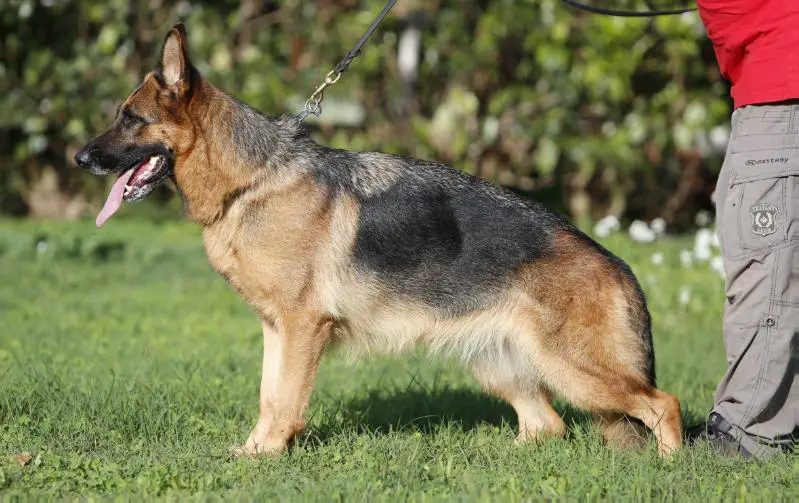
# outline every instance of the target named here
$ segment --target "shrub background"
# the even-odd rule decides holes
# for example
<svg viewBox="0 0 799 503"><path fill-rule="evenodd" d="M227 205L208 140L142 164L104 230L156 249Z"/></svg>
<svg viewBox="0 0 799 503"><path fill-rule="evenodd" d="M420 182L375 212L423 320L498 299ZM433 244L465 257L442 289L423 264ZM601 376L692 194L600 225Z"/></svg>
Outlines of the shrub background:
<svg viewBox="0 0 799 503"><path fill-rule="evenodd" d="M672 228L689 227L697 210L710 208L710 196L726 142L730 102L697 13L651 20L617 19L579 13L554 0L493 0L479 1L401 0L341 81L327 92L322 121L308 121L317 140L336 147L387 151L442 161L541 199L582 222L610 213L627 218L664 218ZM384 1L328 0L224 0L201 2L150 0L4 0L0 10L0 213L77 218L99 208L108 182L78 170L71 159L79 145L108 126L117 105L154 65L165 33L171 24L181 19L187 24L194 63L213 83L269 114L294 113L328 70L353 46L382 6ZM415 71L400 71L399 46L412 39L415 29L421 34L421 46L402 55L419 55ZM619 0L614 6L646 9L644 2ZM167 188L154 198L155 204L174 198Z"/></svg>

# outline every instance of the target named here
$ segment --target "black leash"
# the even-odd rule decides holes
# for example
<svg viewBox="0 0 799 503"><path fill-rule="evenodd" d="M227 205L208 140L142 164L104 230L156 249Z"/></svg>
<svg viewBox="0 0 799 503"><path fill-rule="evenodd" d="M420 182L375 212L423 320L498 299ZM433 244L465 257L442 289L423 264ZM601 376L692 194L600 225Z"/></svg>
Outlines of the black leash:
<svg viewBox="0 0 799 503"><path fill-rule="evenodd" d="M575 0L561 0L561 2L574 8L595 14L618 17L650 17L668 15L675 15L695 11L697 7L690 7L674 9L641 11L633 11L614 9L609 9L597 7L580 3Z"/></svg>
<svg viewBox="0 0 799 503"><path fill-rule="evenodd" d="M396 3L398 0L389 0L364 34L357 43L334 68L326 75L324 80L305 103L303 109L294 116L300 121L304 120L307 116L312 114L319 118L322 110L321 103L324 97L324 90L329 86L336 83L340 78L342 73L346 71L353 60L360 55L363 46ZM649 17L680 14L695 11L696 7L664 10L634 11L601 8L583 4L575 0L561 0L561 2L573 8L595 14L619 17Z"/></svg>
<svg viewBox="0 0 799 503"><path fill-rule="evenodd" d="M333 71L334 73L339 74L346 71L353 59L360 55L361 48L366 42L386 16L396 3L398 0L389 0L361 38L358 42L336 66Z"/></svg>
<svg viewBox="0 0 799 503"><path fill-rule="evenodd" d="M300 121L304 120L308 115L313 114L318 118L322 112L321 103L324 97L323 91L329 86L337 82L344 71L346 71L353 60L360 55L362 46L364 45L398 0L388 0L386 4L364 34L357 43L334 68L326 76L324 81L317 88L311 96L305 103L303 110L295 116Z"/></svg>

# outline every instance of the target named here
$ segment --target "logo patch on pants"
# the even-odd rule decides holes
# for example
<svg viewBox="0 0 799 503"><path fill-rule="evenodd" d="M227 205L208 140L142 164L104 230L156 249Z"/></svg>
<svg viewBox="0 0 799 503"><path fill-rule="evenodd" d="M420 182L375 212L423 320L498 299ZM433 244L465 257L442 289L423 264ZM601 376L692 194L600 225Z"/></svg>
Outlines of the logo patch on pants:
<svg viewBox="0 0 799 503"><path fill-rule="evenodd" d="M759 203L752 206L750 210L750 214L752 218L752 229L754 233L761 236L765 236L773 233L777 231L776 221L776 217L779 212L778 207L772 204L764 203Z"/></svg>

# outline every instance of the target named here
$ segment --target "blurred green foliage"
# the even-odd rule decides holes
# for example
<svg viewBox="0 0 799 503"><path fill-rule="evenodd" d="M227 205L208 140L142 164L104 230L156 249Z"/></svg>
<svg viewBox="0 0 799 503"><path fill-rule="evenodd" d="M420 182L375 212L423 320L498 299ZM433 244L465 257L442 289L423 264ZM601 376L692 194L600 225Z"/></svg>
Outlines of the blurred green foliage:
<svg viewBox="0 0 799 503"><path fill-rule="evenodd" d="M709 203L708 194L721 153L701 146L711 128L728 123L727 89L717 71L697 14L647 20L608 18L575 12L555 0L401 0L340 82L328 91L321 121L309 121L319 141L338 147L386 151L439 160L529 194L550 189L575 218L590 218L609 213L646 218L662 216L675 226ZM344 53L355 43L384 3L380 0L222 0L203 2L152 0L2 0L0 12L0 211L76 217L97 206L106 182L75 169L71 156L82 143L105 128L118 104L153 66L167 28L179 20L186 22L195 66L216 85L269 114L293 113ZM416 76L403 74L397 52L402 39L418 29L421 35ZM618 0L618 7L642 7L643 2Z"/></svg>

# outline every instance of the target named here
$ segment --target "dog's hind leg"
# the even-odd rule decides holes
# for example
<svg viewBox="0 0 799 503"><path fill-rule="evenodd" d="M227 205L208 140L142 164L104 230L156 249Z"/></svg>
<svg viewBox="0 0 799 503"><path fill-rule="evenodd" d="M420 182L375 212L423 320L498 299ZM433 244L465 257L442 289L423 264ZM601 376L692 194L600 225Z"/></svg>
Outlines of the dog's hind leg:
<svg viewBox="0 0 799 503"><path fill-rule="evenodd" d="M626 267L599 254L578 237L562 234L555 263L534 263L520 275L522 291L516 323L520 344L532 360L548 390L567 399L575 407L601 415L608 424L604 429L607 440L616 440L619 427L614 425L622 415L640 419L656 436L660 453L666 455L680 447L682 426L679 402L676 398L655 388L654 368L654 354L651 341L651 322L644 297L631 272Z"/></svg>
<svg viewBox="0 0 799 503"><path fill-rule="evenodd" d="M499 364L483 361L472 366L473 373L486 391L506 401L512 406L518 417L519 431L515 441L519 443L549 436L564 436L567 430L566 425L557 411L553 408L549 394L529 371L530 367L519 369L519 365L526 365L526 362L515 362L505 361Z"/></svg>
<svg viewBox="0 0 799 503"><path fill-rule="evenodd" d="M274 324L265 321L263 325L264 343L263 366L260 393L260 414L256 425L244 445L235 450L238 455L280 454L296 434L304 428L303 414L308 402L320 358L329 333L331 321L313 316L298 318L287 317Z"/></svg>
<svg viewBox="0 0 799 503"><path fill-rule="evenodd" d="M682 420L679 400L674 396L654 388L648 388L627 398L626 414L639 419L653 432L658 442L658 449L662 456L668 455L680 448L682 440Z"/></svg>
<svg viewBox="0 0 799 503"><path fill-rule="evenodd" d="M517 396L509 400L518 415L519 427L519 432L516 438L517 443L538 439L545 436L565 436L567 429L564 421L552 405L549 393L543 387Z"/></svg>
<svg viewBox="0 0 799 503"><path fill-rule="evenodd" d="M594 423L600 430L605 443L613 447L622 448L637 448L643 446L646 442L647 436L647 432L642 424L623 414L619 413L600 412L594 414Z"/></svg>
<svg viewBox="0 0 799 503"><path fill-rule="evenodd" d="M661 391L646 383L643 377L627 372L621 364L592 367L588 365L580 367L568 358L550 359L546 380L553 390L563 396L576 407L599 414L608 424L604 429L605 438L612 441L617 439L619 425L614 425L624 414L641 420L655 435L661 455L667 455L680 447L681 443L682 425L679 402L676 397ZM556 373L550 369L558 369Z"/></svg>

